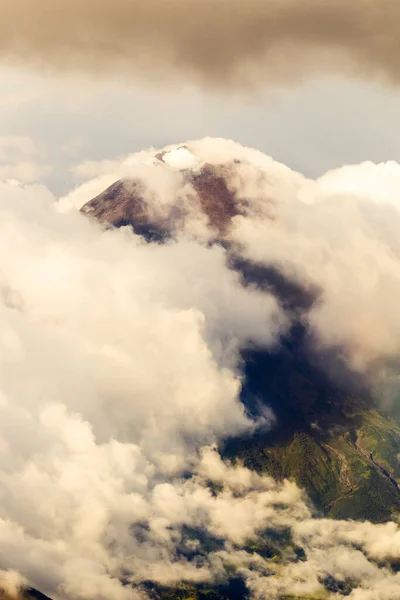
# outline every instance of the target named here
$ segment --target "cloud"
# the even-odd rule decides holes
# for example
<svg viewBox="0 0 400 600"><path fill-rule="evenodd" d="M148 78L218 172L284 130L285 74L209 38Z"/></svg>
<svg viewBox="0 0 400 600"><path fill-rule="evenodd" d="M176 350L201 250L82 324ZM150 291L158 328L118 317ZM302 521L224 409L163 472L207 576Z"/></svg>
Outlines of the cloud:
<svg viewBox="0 0 400 600"><path fill-rule="evenodd" d="M400 75L398 64L400 11L396 0L363 0L350 4L342 0L293 0L261 2L254 0L244 3L239 0L174 1L166 3L159 0L140 1L122 0L112 3L107 0L72 0L61 7L50 0L32 0L28 11L24 0L5 0L0 6L0 50L4 59L44 65L49 68L86 70L112 72L120 68L127 72L139 72L146 77L157 76L167 80L179 74L218 88L239 84L263 85L278 81L296 81L317 70L373 76L397 83Z"/></svg>
<svg viewBox="0 0 400 600"><path fill-rule="evenodd" d="M26 136L16 135L13 136L0 136L0 180L16 180L25 183L33 183L52 173L52 167L39 161L44 157L43 154L32 139Z"/></svg>
<svg viewBox="0 0 400 600"><path fill-rule="evenodd" d="M301 201L289 206L276 205L276 217L273 227L267 222L251 223L239 218L236 224L235 239L247 239L246 255L253 260L279 265L280 269L298 281L308 281L318 286L323 291L320 300L309 314L309 321L323 343L332 346L339 345L348 349L354 360L353 366L365 367L376 359L397 356L399 348L399 323L393 295L398 286L399 250L395 232L400 224L396 196L396 187L392 190L390 202L376 203L374 199L360 197L346 193L338 196L321 193L317 185L316 193L308 195L311 188L304 193L309 203Z"/></svg>
<svg viewBox="0 0 400 600"><path fill-rule="evenodd" d="M41 154L35 143L32 139L26 136L17 135L11 136L0 136L0 160L2 161L9 160L11 155L14 153L25 155L36 155Z"/></svg>
<svg viewBox="0 0 400 600"><path fill-rule="evenodd" d="M196 202L188 203L188 217L165 244L149 244L127 228L110 231L72 208L105 182L123 174L141 178L146 203L162 216L177 198L188 199L182 168L187 166L187 153L171 154L165 163L155 162L153 150L130 156L97 179L85 183L60 204L45 187L0 183L0 543L2 549L0 587L20 585L15 570L30 584L53 597L81 600L127 600L147 597L141 586L148 579L169 586L181 581L221 583L232 570L245 580L255 599L322 592L327 578L351 587L348 597L356 600L385 599L400 595L400 579L394 568L400 558L400 534L397 522L381 525L320 519L303 493L292 481L278 482L222 460L215 448L226 436L247 433L274 423L250 419L240 402L241 374L240 349L251 346L275 348L292 319L272 294L254 286L244 286L238 273L228 267L231 248L246 258L279 268L284 275L321 290L320 300L304 315L322 346L343 345L356 368L365 369L398 355L400 332L396 303L400 278L399 215L395 190L390 194L391 166L377 168L385 196L378 199L355 194L353 184L339 191L333 182L311 181L255 151L219 139L186 143L196 168L208 161L221 168L244 213L233 217L222 246L194 234L193 222L201 221L207 231L207 222ZM271 562L255 550L272 532L292 541L280 550L284 560ZM194 532L201 532L213 542L213 549L205 553ZM296 558L295 547L303 548L303 561ZM352 177L358 180L358 168L352 167ZM344 598L340 591L330 598Z"/></svg>
<svg viewBox="0 0 400 600"><path fill-rule="evenodd" d="M179 494L180 477L196 464L198 448L228 435L252 430L256 425L246 417L239 399L238 348L256 338L267 345L274 344L285 321L273 296L242 287L239 277L226 266L224 251L218 248L206 248L191 240L174 241L169 247L146 245L128 232L104 231L79 213L60 214L55 211L55 200L45 188L3 184L0 187L2 261L1 267L0 346L3 348L0 408L3 417L0 429L0 540L4 551L3 568L17 568L31 583L51 594L65 594L71 597L123 598L134 595L120 584L121 569L132 570L131 555L146 564L163 562L162 542L171 535L167 523L173 523L173 504L168 510L161 500L163 492ZM151 520L157 530L142 552L130 535L130 524ZM168 555L173 563L173 540L170 541ZM174 478L178 478L178 492L175 492Z"/></svg>
<svg viewBox="0 0 400 600"><path fill-rule="evenodd" d="M3 180L16 180L25 183L33 183L40 180L49 175L50 175L53 169L50 165L45 165L30 161L23 161L8 165L0 165L0 178Z"/></svg>
<svg viewBox="0 0 400 600"><path fill-rule="evenodd" d="M11 570L0 570L0 589L12 598L18 597L18 596L24 587L27 583L25 579L17 571Z"/></svg>
<svg viewBox="0 0 400 600"><path fill-rule="evenodd" d="M366 371L376 362L397 358L400 347L400 324L395 300L399 291L400 248L397 238L400 216L397 190L400 166L393 162L377 165L369 163L344 167L328 173L317 180L310 180L259 152L227 140L208 138L185 143L198 162L194 168L198 171L205 164L215 165L236 199L241 213L233 217L226 239L248 259L269 266L274 265L288 277L307 287L321 290L320 298L306 318L322 346L340 346L346 350L354 368ZM67 211L72 205L79 208L90 198L118 179L139 182L140 193L157 223L207 240L215 234L205 219L193 189L185 177L186 165L169 165L156 158L158 151L151 149L119 160L99 163L101 175L84 183L60 201L59 208ZM182 202L184 218L173 216L171 209ZM177 150L170 146L163 151L172 156ZM92 166L87 175L92 174Z"/></svg>

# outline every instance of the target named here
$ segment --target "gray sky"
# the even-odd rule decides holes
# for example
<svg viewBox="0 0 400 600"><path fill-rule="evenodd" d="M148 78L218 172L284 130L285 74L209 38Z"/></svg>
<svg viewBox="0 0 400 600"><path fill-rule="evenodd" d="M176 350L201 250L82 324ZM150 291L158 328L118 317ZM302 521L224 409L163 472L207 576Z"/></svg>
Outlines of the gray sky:
<svg viewBox="0 0 400 600"><path fill-rule="evenodd" d="M3 66L0 73L0 177L43 181L57 193L63 193L78 183L70 169L86 160L98 160L112 158L152 146L158 146L208 136L226 137L259 149L309 176L316 176L329 169L346 164L370 160L377 162L392 160L400 161L400 121L398 117L400 89L377 84L330 77L325 79L319 77L295 87L274 87L236 96L176 85L170 87L124 81L122 76L113 78L70 75L44 76L37 71Z"/></svg>

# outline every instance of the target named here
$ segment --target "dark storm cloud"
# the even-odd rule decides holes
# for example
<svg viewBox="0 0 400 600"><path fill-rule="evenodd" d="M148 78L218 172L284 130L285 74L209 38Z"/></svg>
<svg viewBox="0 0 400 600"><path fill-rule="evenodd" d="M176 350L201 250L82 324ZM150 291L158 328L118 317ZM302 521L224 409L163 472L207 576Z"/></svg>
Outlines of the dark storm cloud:
<svg viewBox="0 0 400 600"><path fill-rule="evenodd" d="M201 0L91 0L30 0L28 6L25 0L3 0L0 6L0 52L4 59L42 65L54 69L79 69L105 73L122 70L150 77L183 75L197 82L217 87L296 81L319 70L383 78L396 84L400 78L400 66L397 59L400 49L400 4L395 0L358 0L352 3L342 0Z"/></svg>

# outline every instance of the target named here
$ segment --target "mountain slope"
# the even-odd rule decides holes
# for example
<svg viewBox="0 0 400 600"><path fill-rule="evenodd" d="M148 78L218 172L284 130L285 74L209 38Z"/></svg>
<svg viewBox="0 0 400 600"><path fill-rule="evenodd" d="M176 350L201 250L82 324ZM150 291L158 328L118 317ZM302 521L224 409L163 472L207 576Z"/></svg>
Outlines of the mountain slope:
<svg viewBox="0 0 400 600"><path fill-rule="evenodd" d="M116 566L105 561L105 582L117 582L117 598L136 598L136 592L154 600L235 600L248 598L282 600L337 600L363 592L364 586L388 580L399 590L396 524L379 525L400 518L400 426L382 410L374 367L376 339L390 347L390 337L368 319L374 308L365 293L366 317L352 329L355 313L346 312L356 294L358 261L353 264L349 247L341 255L348 213L336 198L335 205L316 209L319 187L256 153L234 152L231 146L221 159L191 144L147 155L144 164L135 164L131 177L125 167L112 184L82 207L82 213L101 224L101 228L84 226L110 242L111 253L120 238L139 250L128 259L124 276L137 268L141 276L117 291L102 317L105 321L143 291L140 286L157 273L167 291L159 302L162 311L168 303L186 315L195 308L207 355L224 372L234 373L240 384L232 394L247 425L232 430L248 432L230 436L223 427L207 439L220 445L202 460L204 448L183 429L182 440L175 439L177 428L168 429L172 447L195 448L185 469L179 472L180 453L162 456L161 466L150 463L142 467L155 473L155 485L140 477L140 493L131 495L130 470L112 479L116 486L127 485L121 511L105 508L104 546L117 548ZM176 302L183 286L172 270L165 272L163 258L184 239L183 252L211 250L211 257L224 263L215 277L211 261L191 283L202 302ZM134 392L130 389L120 405L114 395L119 373L130 383L129 370L140 369L140 352L129 354L130 344L118 346L110 318L110 336L104 345L104 356L118 366L107 391L123 422ZM167 371L156 394L162 401L149 407L151 425L168 417L168 402L174 398ZM192 391L186 380L182 390L178 381L179 419L196 421L203 396L186 408ZM189 356L193 351L187 319L181 321L179 343L172 332L170 353L178 342ZM135 412L130 423L116 426L123 443L135 441ZM141 344L158 348L158 328L166 324L160 319L149 335L146 329ZM161 364L145 364L144 373L157 380L167 356L161 355ZM140 414L147 382L143 377L135 410ZM127 310L123 324L148 312ZM372 289L371 252L367 257L366 280ZM159 288L150 285L143 296L146 305ZM115 263L109 272L105 283L113 288ZM122 451L112 440L111 475L115 453ZM377 535L387 542L376 546L369 539ZM126 226L124 236L105 231ZM258 307L275 306L273 316ZM148 251L148 262L140 262L140 253ZM159 270L152 271L153 260L160 260ZM268 331L269 327L280 332L275 339ZM98 592L99 598L108 600L107 592ZM182 260L183 276L190 274ZM362 313L363 304L356 303L356 311ZM108 528L108 514L116 517ZM141 511L130 513L135 502ZM217 307L220 289L224 301ZM376 243L373 256L379 263ZM125 529L117 529L120 518ZM202 378L200 388L209 382Z"/></svg>
<svg viewBox="0 0 400 600"><path fill-rule="evenodd" d="M292 280L274 267L255 263L244 258L230 234L235 218L240 214L244 219L251 209L251 202L235 192L235 181L240 175L243 164L239 158L217 165L191 160L186 164L189 149L185 146L185 160L178 170L180 178L191 187L190 204L183 209L172 205L167 212L159 215L146 198L146 184L138 179L118 181L82 208L83 213L115 227L129 226L148 241L162 242L186 229L191 211L200 213L206 220L211 242L223 245L227 250L227 259L231 267L239 273L245 286L253 286L274 294L293 322L292 332L282 341L278 352L244 348L242 354L244 379L242 400L248 411L256 416L260 403L273 409L277 422L272 431L245 439L227 440L222 453L233 460L240 459L247 466L261 473L267 473L279 480L292 479L307 492L314 504L323 514L336 518L366 519L376 522L382 522L400 514L400 464L397 459L400 452L400 429L392 419L381 414L368 391L368 384L344 365L340 354L342 349L333 350L328 357L316 357L311 333L307 328L307 313L318 300L319 291ZM165 158L181 151L179 146L176 151L159 153L154 159L156 169L167 162ZM323 367L333 362L337 379L329 376Z"/></svg>

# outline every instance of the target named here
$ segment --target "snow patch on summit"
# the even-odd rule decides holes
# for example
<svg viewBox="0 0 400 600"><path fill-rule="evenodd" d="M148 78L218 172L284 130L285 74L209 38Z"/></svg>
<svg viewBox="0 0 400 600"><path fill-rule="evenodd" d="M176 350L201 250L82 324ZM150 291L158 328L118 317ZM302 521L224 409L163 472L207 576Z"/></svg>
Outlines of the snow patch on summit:
<svg viewBox="0 0 400 600"><path fill-rule="evenodd" d="M203 162L196 156L185 147L178 147L166 152L162 156L163 162L167 164L170 168L179 170L188 169L193 169L202 166Z"/></svg>

